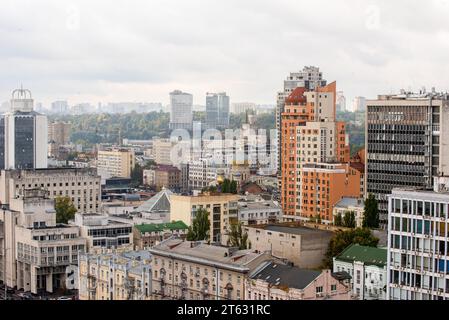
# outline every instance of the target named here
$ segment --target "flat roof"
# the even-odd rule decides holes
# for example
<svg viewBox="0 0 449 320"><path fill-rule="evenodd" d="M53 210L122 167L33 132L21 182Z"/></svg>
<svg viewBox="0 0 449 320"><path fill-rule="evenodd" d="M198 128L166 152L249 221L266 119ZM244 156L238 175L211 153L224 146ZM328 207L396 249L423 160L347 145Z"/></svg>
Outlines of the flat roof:
<svg viewBox="0 0 449 320"><path fill-rule="evenodd" d="M331 234L332 232L331 231L309 228L301 226L289 227L291 226L271 225L264 225L262 226L256 226L253 228L266 230L276 232L292 234L304 236L306 235L327 234ZM253 227L251 226L244 226L247 227Z"/></svg>

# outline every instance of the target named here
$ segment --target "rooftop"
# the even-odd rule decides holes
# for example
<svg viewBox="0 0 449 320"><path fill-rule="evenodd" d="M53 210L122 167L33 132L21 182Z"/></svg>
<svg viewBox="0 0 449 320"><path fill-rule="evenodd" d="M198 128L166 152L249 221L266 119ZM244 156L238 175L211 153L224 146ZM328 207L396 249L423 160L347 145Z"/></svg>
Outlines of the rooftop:
<svg viewBox="0 0 449 320"><path fill-rule="evenodd" d="M278 264L274 262L270 262L266 267L251 277L251 278L255 280L260 279L265 281L273 285L284 287L294 288L299 289L304 289L320 275L322 271L307 270L288 265Z"/></svg>
<svg viewBox="0 0 449 320"><path fill-rule="evenodd" d="M303 236L310 235L315 235L319 234L326 235L330 235L333 233L329 231L310 228L299 226L282 225L278 224L279 225L269 225L251 226L249 227L255 228L262 229L275 232L285 233L299 235Z"/></svg>
<svg viewBox="0 0 449 320"><path fill-rule="evenodd" d="M188 226L182 221L174 221L176 222L157 224L146 224L134 225L136 226L134 227L142 233L151 232L161 232L165 230L184 230L188 229Z"/></svg>
<svg viewBox="0 0 449 320"><path fill-rule="evenodd" d="M355 261L362 262L367 265L373 265L377 266L382 267L386 266L387 262L387 250L379 248L373 247L362 246L357 244L353 244L344 250L340 255L335 258L338 260L349 262L353 262Z"/></svg>
<svg viewBox="0 0 449 320"><path fill-rule="evenodd" d="M148 250L154 255L160 254L163 255L175 255L182 259L197 261L206 264L219 264L223 267L238 269L239 270L246 269L248 264L262 255L262 254L252 250L235 250L231 248L220 246L210 245L203 242L197 242L185 241L175 238L171 238L164 241Z"/></svg>
<svg viewBox="0 0 449 320"><path fill-rule="evenodd" d="M347 197L343 197L335 206L335 208L344 208L353 207L364 208L364 203L362 199L356 198Z"/></svg>

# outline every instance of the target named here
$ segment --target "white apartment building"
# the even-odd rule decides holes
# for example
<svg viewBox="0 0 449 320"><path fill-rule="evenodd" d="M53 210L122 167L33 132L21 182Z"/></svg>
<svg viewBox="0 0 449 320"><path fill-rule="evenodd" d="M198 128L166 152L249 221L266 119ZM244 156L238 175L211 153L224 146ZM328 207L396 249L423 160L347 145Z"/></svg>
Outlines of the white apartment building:
<svg viewBox="0 0 449 320"><path fill-rule="evenodd" d="M128 223L120 222L115 219L111 219L107 216L98 214L76 214L74 224L79 227L81 236L87 240L87 248L89 253L94 252L101 248L112 249L122 247L126 248L127 247L132 248L133 238L132 228L133 226L132 222Z"/></svg>
<svg viewBox="0 0 449 320"><path fill-rule="evenodd" d="M52 292L56 289L65 287L66 268L71 265L76 265L78 261L78 253L86 250L86 240L80 237L79 228L56 223L56 212L54 208L54 201L48 197L48 192L38 189L28 189L21 192L7 203L3 203L3 207L0 211L0 219L4 235L2 246L7 255L2 257L3 267L6 272L2 274L2 280L10 287L16 287L36 294L41 290Z"/></svg>
<svg viewBox="0 0 449 320"><path fill-rule="evenodd" d="M339 255L333 258L333 272L347 272L351 277L350 282L353 295L360 300L385 300L386 296L387 272L387 248L378 248L363 246L357 244L353 244L347 248Z"/></svg>
<svg viewBox="0 0 449 320"><path fill-rule="evenodd" d="M189 188L195 190L201 190L205 187L208 187L211 183L216 182L220 172L221 168L213 164L213 161L209 158L204 158L197 161L190 161L189 164L188 178L189 182Z"/></svg>
<svg viewBox="0 0 449 320"><path fill-rule="evenodd" d="M170 139L153 139L153 143L152 152L154 160L157 164L164 165L172 165L171 154L172 147L173 145Z"/></svg>
<svg viewBox="0 0 449 320"><path fill-rule="evenodd" d="M238 221L245 225L250 225L257 224L255 225L274 223L283 221L282 209L278 202L274 201L261 201L253 202L239 201L238 206Z"/></svg>
<svg viewBox="0 0 449 320"><path fill-rule="evenodd" d="M191 94L183 92L179 90L176 90L170 93L170 123L169 125L171 130L178 129L184 129L188 130L192 129L193 114L192 113L193 97Z"/></svg>
<svg viewBox="0 0 449 320"><path fill-rule="evenodd" d="M335 221L335 217L340 214L343 218L347 212L353 212L355 216L356 225L357 229L363 227L364 211L364 202L363 198L356 198L344 197L334 206L333 211L334 223Z"/></svg>
<svg viewBox="0 0 449 320"><path fill-rule="evenodd" d="M392 300L449 300L449 254L448 250L449 232L449 177L436 177L434 181L434 191L415 188L401 189L394 189L388 200L388 263L387 286L387 299Z"/></svg>
<svg viewBox="0 0 449 320"><path fill-rule="evenodd" d="M0 173L0 203L9 203L9 199L13 198L18 195L26 189L30 189L43 188L49 192L48 196L52 199L65 196L69 197L79 213L87 213L98 212L101 201L101 177L97 175L97 170L89 168L50 168L46 169L20 170L2 170Z"/></svg>

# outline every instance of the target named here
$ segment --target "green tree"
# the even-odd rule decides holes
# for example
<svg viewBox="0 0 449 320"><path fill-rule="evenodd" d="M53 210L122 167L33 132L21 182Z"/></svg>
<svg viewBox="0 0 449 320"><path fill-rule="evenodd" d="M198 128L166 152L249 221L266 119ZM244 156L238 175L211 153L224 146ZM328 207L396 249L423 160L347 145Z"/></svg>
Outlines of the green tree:
<svg viewBox="0 0 449 320"><path fill-rule="evenodd" d="M229 179L224 179L224 180L221 186L221 192L224 193L230 193L230 191L231 183Z"/></svg>
<svg viewBox="0 0 449 320"><path fill-rule="evenodd" d="M356 226L355 217L355 213L352 211L346 211L344 216L343 219L343 226L349 228L355 228Z"/></svg>
<svg viewBox="0 0 449 320"><path fill-rule="evenodd" d="M343 222L341 213L339 213L335 216L334 221L334 225L337 226L343 226Z"/></svg>
<svg viewBox="0 0 449 320"><path fill-rule="evenodd" d="M239 193L238 192L237 183L234 179L230 184L230 193L235 194Z"/></svg>
<svg viewBox="0 0 449 320"><path fill-rule="evenodd" d="M209 240L210 234L210 227L209 212L204 209L198 209L196 212L195 218L193 219L192 224L188 229L187 238L188 241L198 241Z"/></svg>
<svg viewBox="0 0 449 320"><path fill-rule="evenodd" d="M56 222L62 224L67 224L69 220L73 219L77 210L71 201L70 197L57 197L55 200Z"/></svg>
<svg viewBox="0 0 449 320"><path fill-rule="evenodd" d="M379 215L378 202L373 194L369 194L368 198L365 200L364 207L364 212L363 227L366 228L374 229L379 228Z"/></svg>
<svg viewBox="0 0 449 320"><path fill-rule="evenodd" d="M133 187L137 187L143 184L143 168L137 163L136 163L134 168L131 171L131 184Z"/></svg>
<svg viewBox="0 0 449 320"><path fill-rule="evenodd" d="M372 235L371 230L367 229L358 228L345 231L340 230L336 232L330 241L325 256L324 264L324 268L332 268L333 257L338 255L351 244L359 244L365 246L375 247L378 245L379 239Z"/></svg>
<svg viewBox="0 0 449 320"><path fill-rule="evenodd" d="M231 223L230 227L228 243L228 246L235 247L239 248L239 250L244 250L249 249L251 248L251 244L249 240L248 241L248 236L247 232L243 232L242 223L236 222L238 223Z"/></svg>

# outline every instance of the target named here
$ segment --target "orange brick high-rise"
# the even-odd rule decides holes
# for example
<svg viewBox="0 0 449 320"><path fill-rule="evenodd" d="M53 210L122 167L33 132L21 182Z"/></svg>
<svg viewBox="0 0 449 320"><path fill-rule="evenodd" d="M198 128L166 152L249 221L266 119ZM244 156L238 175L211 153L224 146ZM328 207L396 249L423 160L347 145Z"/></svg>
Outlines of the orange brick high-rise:
<svg viewBox="0 0 449 320"><path fill-rule="evenodd" d="M348 139L345 122L336 122L336 81L326 86L320 87L310 91L303 87L298 87L286 98L284 111L281 115L281 185L281 199L284 215L289 220L307 220L319 216L324 223L333 223L332 208L343 197L349 196L358 197L360 188L360 177L357 177L358 173L351 169Z"/></svg>

